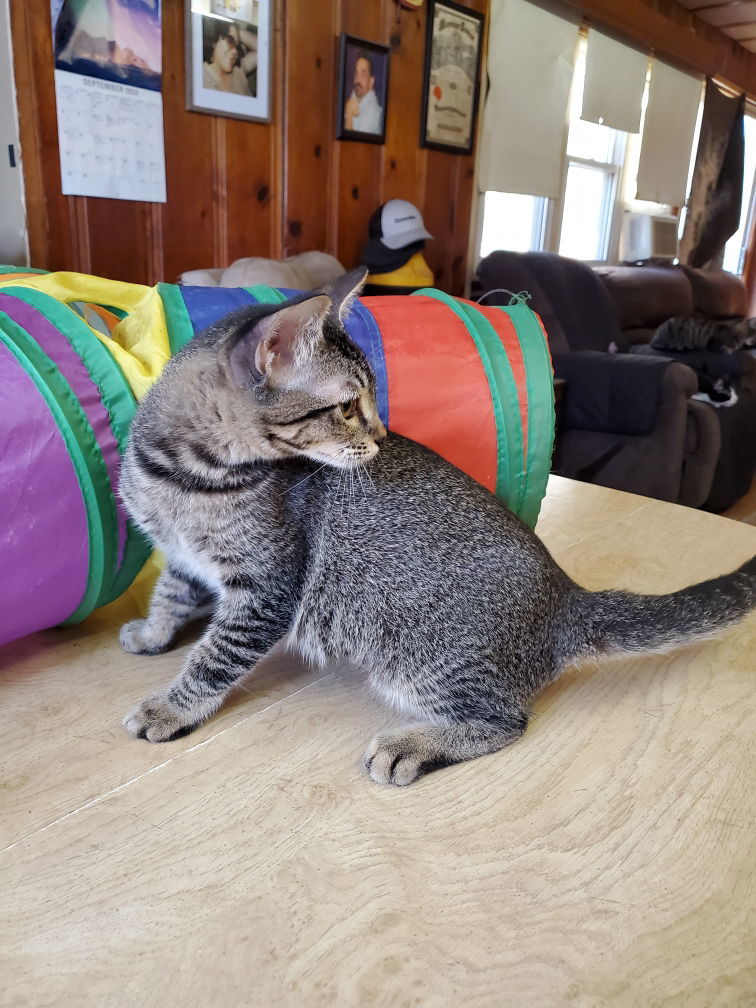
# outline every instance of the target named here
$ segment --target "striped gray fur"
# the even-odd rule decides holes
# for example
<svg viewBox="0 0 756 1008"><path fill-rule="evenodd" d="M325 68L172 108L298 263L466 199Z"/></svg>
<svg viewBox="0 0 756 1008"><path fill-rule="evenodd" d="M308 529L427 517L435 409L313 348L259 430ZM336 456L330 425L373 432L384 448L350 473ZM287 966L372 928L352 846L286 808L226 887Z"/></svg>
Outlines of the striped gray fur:
<svg viewBox="0 0 756 1008"><path fill-rule="evenodd" d="M731 320L718 320L695 316L676 316L667 320L658 327L651 341L651 346L659 350L681 351L688 350L711 350L731 353L756 342L756 318L747 318Z"/></svg>
<svg viewBox="0 0 756 1008"><path fill-rule="evenodd" d="M173 683L140 704L124 721L129 733L156 743L187 733L215 712L230 691L281 638L318 666L345 660L364 668L374 691L416 720L408 728L376 736L364 759L373 780L403 785L436 768L498 750L524 733L533 696L571 663L588 656L671 647L727 627L756 606L756 561L733 574L663 597L582 590L558 567L542 544L496 497L426 448L384 430L376 411L373 376L363 355L343 331L342 322L365 274L356 270L324 293L315 292L281 306L255 306L237 311L192 341L169 364L138 410L124 463L120 490L131 514L169 558L146 620L126 624L120 638L129 653L152 654L167 649L200 606L212 605L212 620Z"/></svg>

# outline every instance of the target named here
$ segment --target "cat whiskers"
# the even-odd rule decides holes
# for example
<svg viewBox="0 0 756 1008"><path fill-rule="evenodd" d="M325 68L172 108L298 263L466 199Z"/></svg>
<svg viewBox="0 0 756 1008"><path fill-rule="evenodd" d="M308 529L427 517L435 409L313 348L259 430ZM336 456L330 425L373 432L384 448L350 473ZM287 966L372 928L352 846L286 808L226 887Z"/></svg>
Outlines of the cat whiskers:
<svg viewBox="0 0 756 1008"><path fill-rule="evenodd" d="M351 510L356 498L355 485L355 469L351 465L350 468L339 470L339 495L343 504L342 512L349 521Z"/></svg>
<svg viewBox="0 0 756 1008"><path fill-rule="evenodd" d="M309 480L320 471L327 466L332 464L332 460L336 459L343 454L344 449L341 449L333 455L332 455L330 460L324 462L316 469L301 480L278 495L279 497L287 494Z"/></svg>
<svg viewBox="0 0 756 1008"><path fill-rule="evenodd" d="M363 477L362 468L362 464L358 462L354 469L355 484L364 496L366 492L366 486Z"/></svg>
<svg viewBox="0 0 756 1008"><path fill-rule="evenodd" d="M358 469L360 473L360 479L364 475L368 480L372 489L375 490L375 484L371 474L370 473L367 463L359 462Z"/></svg>
<svg viewBox="0 0 756 1008"><path fill-rule="evenodd" d="M347 517L350 516L355 497L354 488L354 469L350 467L346 472L348 475L348 484L347 507Z"/></svg>

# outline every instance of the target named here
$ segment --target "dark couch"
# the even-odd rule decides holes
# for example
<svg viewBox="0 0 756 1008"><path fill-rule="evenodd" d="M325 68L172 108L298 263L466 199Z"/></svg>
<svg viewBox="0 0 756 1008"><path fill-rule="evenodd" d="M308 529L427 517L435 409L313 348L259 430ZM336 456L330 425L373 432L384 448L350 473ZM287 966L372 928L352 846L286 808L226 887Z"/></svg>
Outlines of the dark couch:
<svg viewBox="0 0 756 1008"><path fill-rule="evenodd" d="M630 353L676 360L713 379L722 378L737 392L738 400L734 405L714 410L720 429L720 449L710 491L703 505L707 510L718 511L726 509L749 490L756 465L756 355L745 350L732 354L709 351L682 351L657 350L649 345L658 325L674 315L697 315L714 319L742 318L748 311L747 293L741 278L722 270L705 271L684 266L671 266L600 267L595 270L601 278L617 311L622 337Z"/></svg>
<svg viewBox="0 0 756 1008"><path fill-rule="evenodd" d="M720 461L726 428L733 427L733 441L740 444L755 416L747 379L743 410L720 422L719 411L690 397L698 391L698 376L682 359L643 350L660 320L712 297L716 311L744 308L730 281L719 278L710 284L676 269L655 270L627 267L628 273L606 270L602 276L584 264L552 254L495 252L480 262L472 295L490 304L509 304L510 293L529 292L531 307L541 315L549 337L556 376L567 380L556 470L571 477L690 506L723 509L746 490L754 467L743 451L740 458ZM668 296L674 284L678 299ZM694 283L702 290L694 298ZM715 298L718 283L721 296Z"/></svg>

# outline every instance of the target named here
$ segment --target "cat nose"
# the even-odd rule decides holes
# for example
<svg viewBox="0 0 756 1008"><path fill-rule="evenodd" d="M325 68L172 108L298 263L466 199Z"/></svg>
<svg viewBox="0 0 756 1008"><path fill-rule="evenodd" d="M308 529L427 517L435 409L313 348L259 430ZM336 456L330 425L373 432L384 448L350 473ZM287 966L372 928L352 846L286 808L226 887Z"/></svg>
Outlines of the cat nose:
<svg viewBox="0 0 756 1008"><path fill-rule="evenodd" d="M380 420L371 433L372 436L377 445L381 445L386 440L387 434L387 430Z"/></svg>

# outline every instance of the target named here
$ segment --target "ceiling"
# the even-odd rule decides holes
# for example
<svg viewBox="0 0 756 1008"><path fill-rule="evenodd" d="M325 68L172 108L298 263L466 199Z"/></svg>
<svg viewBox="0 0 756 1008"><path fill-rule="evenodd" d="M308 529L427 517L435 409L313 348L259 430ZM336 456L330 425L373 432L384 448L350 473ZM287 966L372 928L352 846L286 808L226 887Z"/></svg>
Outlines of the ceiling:
<svg viewBox="0 0 756 1008"><path fill-rule="evenodd" d="M677 0L677 2L703 20L737 41L749 51L756 53L756 2L752 0Z"/></svg>

